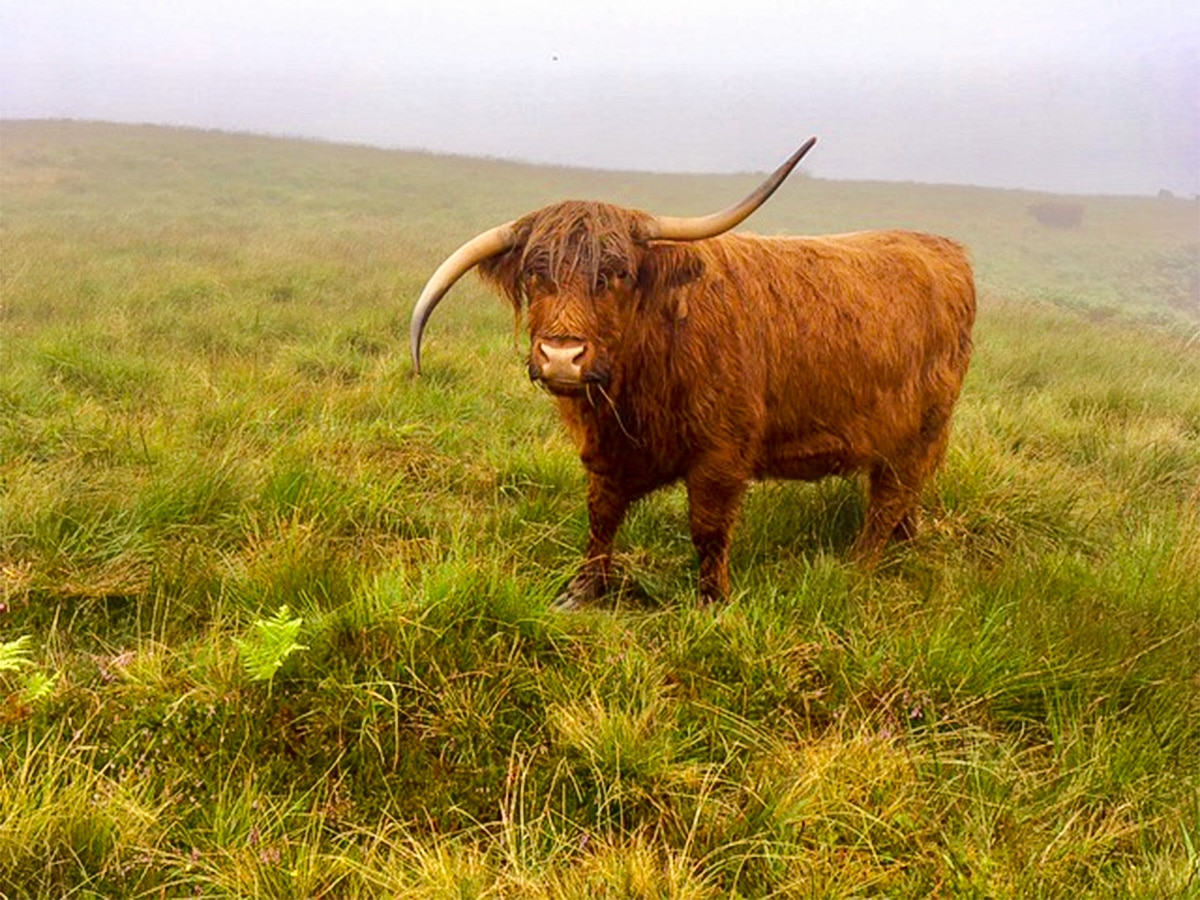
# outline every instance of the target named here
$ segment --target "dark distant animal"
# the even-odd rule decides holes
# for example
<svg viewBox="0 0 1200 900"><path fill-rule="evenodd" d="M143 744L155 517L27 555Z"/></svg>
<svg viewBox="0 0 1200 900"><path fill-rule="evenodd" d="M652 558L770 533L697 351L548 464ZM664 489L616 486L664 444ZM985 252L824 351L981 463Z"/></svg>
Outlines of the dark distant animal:
<svg viewBox="0 0 1200 900"><path fill-rule="evenodd" d="M1065 201L1045 201L1030 205L1027 209L1027 213L1040 223L1048 227L1060 229L1074 229L1081 226L1084 208L1082 203Z"/></svg>
<svg viewBox="0 0 1200 900"><path fill-rule="evenodd" d="M613 539L631 503L660 487L682 479L688 489L691 535L700 560L699 593L704 602L728 596L731 534L748 481L766 478L816 479L865 471L869 478L869 507L856 546L857 556L872 562L890 538L915 534L920 488L945 455L951 414L968 368L976 303L972 272L963 247L945 238L897 230L821 237L764 237L727 233L768 198L814 142L813 138L743 202L717 214L693 219L659 217L602 203L570 201L552 205L482 233L458 249L433 273L412 314L411 349L417 373L423 328L435 306L459 277L474 266L520 312L527 308L530 339L528 375L553 394L587 471L590 536L585 560L559 603L566 608L597 599L613 585Z"/></svg>

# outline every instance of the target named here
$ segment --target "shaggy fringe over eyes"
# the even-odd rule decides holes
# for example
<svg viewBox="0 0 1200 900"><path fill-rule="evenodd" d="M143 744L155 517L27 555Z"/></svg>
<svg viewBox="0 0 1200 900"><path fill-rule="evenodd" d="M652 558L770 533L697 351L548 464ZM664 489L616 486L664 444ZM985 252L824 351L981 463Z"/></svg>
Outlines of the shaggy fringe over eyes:
<svg viewBox="0 0 1200 900"><path fill-rule="evenodd" d="M554 286L577 279L582 280L592 295L598 292L603 276L635 269L640 253L636 236L652 218L647 214L597 202L569 201L534 212L515 223L516 242L513 250L480 264L479 270L485 279L498 287L518 311L526 299L525 280L536 277Z"/></svg>

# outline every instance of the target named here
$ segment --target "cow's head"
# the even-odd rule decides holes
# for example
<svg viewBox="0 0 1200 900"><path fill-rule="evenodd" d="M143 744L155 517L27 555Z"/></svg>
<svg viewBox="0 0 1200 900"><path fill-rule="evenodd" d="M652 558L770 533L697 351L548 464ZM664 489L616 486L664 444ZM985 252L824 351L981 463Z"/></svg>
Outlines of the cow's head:
<svg viewBox="0 0 1200 900"><path fill-rule="evenodd" d="M529 376L556 394L583 393L589 385L606 386L612 375L613 354L635 319L645 315L654 300L667 296L669 286L687 278L687 268L664 242L701 240L728 231L749 216L769 197L816 141L810 139L745 200L719 213L697 218L661 217L600 203L571 201L553 205L487 231L467 242L441 264L427 283L412 314L411 350L415 372L419 372L421 336L432 310L458 278L474 266L519 310L527 307L530 341Z"/></svg>

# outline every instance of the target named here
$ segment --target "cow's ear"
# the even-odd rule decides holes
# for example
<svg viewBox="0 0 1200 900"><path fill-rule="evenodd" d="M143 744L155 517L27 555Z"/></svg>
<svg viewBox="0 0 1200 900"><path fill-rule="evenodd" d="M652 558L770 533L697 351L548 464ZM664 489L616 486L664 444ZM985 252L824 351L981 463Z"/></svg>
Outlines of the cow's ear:
<svg viewBox="0 0 1200 900"><path fill-rule="evenodd" d="M682 244L662 242L652 242L647 247L639 272L639 287L643 302L651 306L663 305L673 318L687 317L686 294L678 290L703 276L704 270L703 261L695 250Z"/></svg>
<svg viewBox="0 0 1200 900"><path fill-rule="evenodd" d="M520 278L522 248L516 247L480 263L477 270L484 281L499 291L519 315L525 299L525 294Z"/></svg>

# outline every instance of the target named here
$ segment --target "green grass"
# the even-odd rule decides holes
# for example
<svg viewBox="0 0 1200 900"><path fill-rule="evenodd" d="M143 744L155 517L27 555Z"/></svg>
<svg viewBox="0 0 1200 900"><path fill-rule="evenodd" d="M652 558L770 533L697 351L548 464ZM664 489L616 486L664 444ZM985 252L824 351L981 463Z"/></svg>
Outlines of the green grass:
<svg viewBox="0 0 1200 900"><path fill-rule="evenodd" d="M0 646L0 897L422 897L1175 897L1200 892L1200 271L1194 203L1169 199L1089 198L1080 230L1046 231L1024 213L1037 195L947 187L795 181L749 224L766 233L910 225L954 235L971 244L983 292L976 350L944 472L926 497L925 531L870 572L848 562L862 508L855 481L755 486L734 542L732 601L700 612L682 490L659 493L635 509L619 540L619 557L654 602L563 616L548 609L586 543L582 472L548 402L524 379L508 312L473 279L460 285L430 326L424 378L409 378L407 319L415 293L443 255L480 229L562 196L594 196L671 213L701 212L741 195L754 176L686 177L587 172L196 132L84 124L3 122L0 163ZM302 621L291 652L254 656L274 618Z"/></svg>

